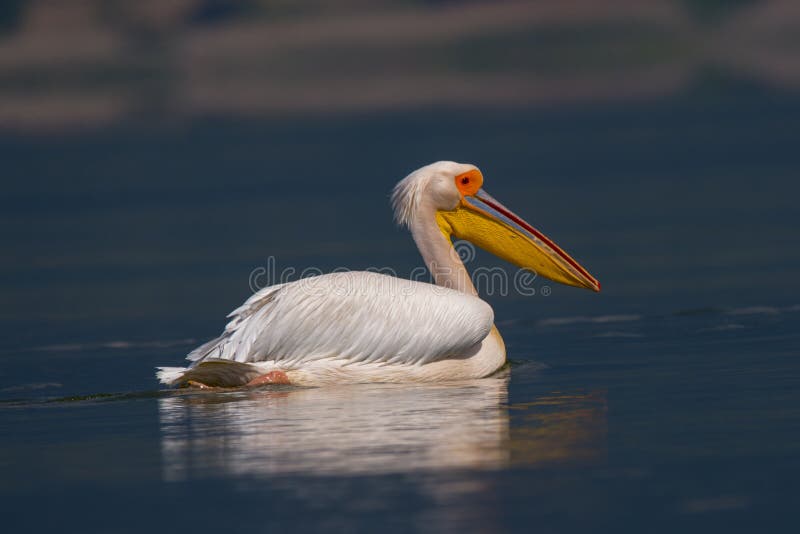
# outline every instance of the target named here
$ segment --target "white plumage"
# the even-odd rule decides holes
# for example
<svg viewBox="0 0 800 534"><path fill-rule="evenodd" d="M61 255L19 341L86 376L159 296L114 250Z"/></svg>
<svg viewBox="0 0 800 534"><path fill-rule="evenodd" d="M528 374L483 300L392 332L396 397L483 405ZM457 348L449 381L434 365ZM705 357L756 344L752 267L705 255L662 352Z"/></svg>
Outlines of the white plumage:
<svg viewBox="0 0 800 534"><path fill-rule="evenodd" d="M263 288L228 316L232 318L222 336L190 353L188 360L199 361L208 358L231 360L243 363L274 361L289 370L310 362L325 359L344 359L351 363L424 364L465 351L488 335L493 323L492 308L480 299L450 289L371 272L341 272L308 278L296 282ZM302 335L311 331L315 335Z"/></svg>
<svg viewBox="0 0 800 534"><path fill-rule="evenodd" d="M451 357L465 354L489 335L493 324L493 312L490 306L479 298L455 290L371 272L342 272L318 276L262 289L229 315L231 319L222 335L192 351L187 358L195 363L228 361L254 365L261 372L278 369L291 374L296 370L294 383L319 383L319 374L342 377L346 374L386 374L386 366L422 366ZM166 384L185 378L186 368L162 368L158 377ZM247 368L239 366L243 379L251 376ZM232 372L234 368L229 368L221 372Z"/></svg>

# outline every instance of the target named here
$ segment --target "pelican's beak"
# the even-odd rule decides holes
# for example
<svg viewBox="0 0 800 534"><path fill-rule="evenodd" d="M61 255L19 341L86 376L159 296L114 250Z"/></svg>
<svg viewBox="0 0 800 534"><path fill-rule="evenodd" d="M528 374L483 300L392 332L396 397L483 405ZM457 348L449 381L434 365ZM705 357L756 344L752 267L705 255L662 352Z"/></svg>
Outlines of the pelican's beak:
<svg viewBox="0 0 800 534"><path fill-rule="evenodd" d="M490 196L481 188L473 195L464 196L458 207L451 211L438 211L437 221L442 231L449 240L453 236L459 239L464 239L521 268L530 270L555 282L600 291L600 283L579 264L551 240Z"/></svg>

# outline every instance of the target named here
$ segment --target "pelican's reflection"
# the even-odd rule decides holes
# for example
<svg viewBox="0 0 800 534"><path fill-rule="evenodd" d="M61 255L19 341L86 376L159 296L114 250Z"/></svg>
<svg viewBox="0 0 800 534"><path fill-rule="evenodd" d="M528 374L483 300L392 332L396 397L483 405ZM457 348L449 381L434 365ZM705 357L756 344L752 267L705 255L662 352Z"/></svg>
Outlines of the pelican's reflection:
<svg viewBox="0 0 800 534"><path fill-rule="evenodd" d="M540 455L545 462L553 458L553 450L561 451L559 457L570 454L580 421L560 412L568 432L561 433L553 428L547 433L509 432L508 377L501 377L446 385L371 384L307 389L265 390L219 394L180 394L160 399L159 406L162 435L162 450L165 480L180 480L210 476L246 477L289 474L330 475L379 474L449 469L491 469L504 467L512 461L535 462ZM582 440L590 449L596 435L591 431Z"/></svg>
<svg viewBox="0 0 800 534"><path fill-rule="evenodd" d="M508 436L507 395L507 378L493 378L452 385L394 385L390 384L360 385L277 391L263 390L239 394L209 395L178 395L161 399L159 403L165 479L176 480L202 475L203 471L221 474L253 476L295 473L320 474L342 474L406 472L420 469L457 467L486 468L502 466L508 459L508 450L502 446Z"/></svg>

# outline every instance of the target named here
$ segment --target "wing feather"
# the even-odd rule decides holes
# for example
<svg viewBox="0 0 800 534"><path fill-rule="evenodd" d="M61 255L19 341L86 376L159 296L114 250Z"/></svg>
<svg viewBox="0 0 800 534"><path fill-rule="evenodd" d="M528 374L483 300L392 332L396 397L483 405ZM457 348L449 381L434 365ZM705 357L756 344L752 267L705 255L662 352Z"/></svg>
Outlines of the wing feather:
<svg viewBox="0 0 800 534"><path fill-rule="evenodd" d="M262 289L229 315L230 320L221 336L195 349L186 357L196 364L207 359L229 360L243 363L274 362L288 369L298 368L308 362L326 359L344 360L346 363L423 364L462 354L489 334L493 321L493 312L488 304L476 297L430 284L411 281L372 272L347 272L324 275Z"/></svg>

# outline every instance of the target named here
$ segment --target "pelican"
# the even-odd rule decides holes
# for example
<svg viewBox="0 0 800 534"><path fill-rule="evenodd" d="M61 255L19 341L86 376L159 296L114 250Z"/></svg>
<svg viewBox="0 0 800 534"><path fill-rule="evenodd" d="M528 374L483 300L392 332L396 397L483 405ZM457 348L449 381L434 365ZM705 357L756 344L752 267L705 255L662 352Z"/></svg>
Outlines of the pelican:
<svg viewBox="0 0 800 534"><path fill-rule="evenodd" d="M156 374L162 384L205 388L271 384L316 385L361 382L435 382L484 378L498 371L506 361L505 345L495 325L492 307L480 298L451 240L466 240L513 264L559 283L599 291L600 283L556 244L483 190L483 175L476 166L441 160L412 172L395 186L391 199L397 224L408 228L433 278L434 284L407 280L374 272L338 272L262 288L229 315L230 321L220 336L194 349L187 357L190 367L160 367Z"/></svg>

